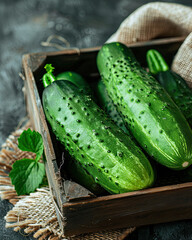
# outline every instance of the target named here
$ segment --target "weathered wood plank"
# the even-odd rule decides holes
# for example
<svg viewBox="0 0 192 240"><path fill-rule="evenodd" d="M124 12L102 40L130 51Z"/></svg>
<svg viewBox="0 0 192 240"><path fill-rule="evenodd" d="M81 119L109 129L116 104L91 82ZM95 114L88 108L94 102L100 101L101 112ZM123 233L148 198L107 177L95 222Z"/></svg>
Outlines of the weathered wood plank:
<svg viewBox="0 0 192 240"><path fill-rule="evenodd" d="M174 186L154 188L144 190L135 192L96 198L75 203L68 203L64 204L64 214L66 218L66 221L71 223L65 226L65 234L68 235L73 231L74 234L79 234L85 232L92 232L106 229L139 226L163 222L167 222L185 219L192 219L192 212L188 210L192 207L192 183L187 183L185 184L179 184Z"/></svg>

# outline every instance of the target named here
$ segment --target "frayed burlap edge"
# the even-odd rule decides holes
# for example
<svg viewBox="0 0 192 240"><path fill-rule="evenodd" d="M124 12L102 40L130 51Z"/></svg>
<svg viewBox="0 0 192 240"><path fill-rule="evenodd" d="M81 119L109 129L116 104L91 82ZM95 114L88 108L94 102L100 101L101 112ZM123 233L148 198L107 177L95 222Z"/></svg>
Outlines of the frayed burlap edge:
<svg viewBox="0 0 192 240"><path fill-rule="evenodd" d="M22 132L30 127L30 123L28 121L23 127L18 129L9 136L6 141L2 146L2 149L0 153L0 195L1 199L5 199L14 205L15 205L11 211L9 211L5 217L6 223L6 228L12 228L16 231L19 231L23 236L23 232L28 235L33 233L33 237L39 240L45 240L43 239L54 240L66 239L71 240L113 240L117 239L122 240L135 230L135 228L123 229L118 230L97 232L98 233L84 234L79 236L67 238L64 237L58 223L55 210L54 205L51 194L48 188L42 188L33 193L28 196L17 196L16 192L13 186L9 177L9 173L11 169L12 164L17 160L23 158L33 158L35 154L21 151L18 147L17 142L18 138Z"/></svg>

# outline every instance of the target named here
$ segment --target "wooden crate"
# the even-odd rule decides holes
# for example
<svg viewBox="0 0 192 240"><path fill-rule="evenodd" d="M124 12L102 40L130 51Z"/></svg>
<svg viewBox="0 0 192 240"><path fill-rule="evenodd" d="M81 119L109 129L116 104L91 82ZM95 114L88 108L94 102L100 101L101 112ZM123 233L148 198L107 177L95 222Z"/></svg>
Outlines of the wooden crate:
<svg viewBox="0 0 192 240"><path fill-rule="evenodd" d="M53 195L58 219L65 236L70 236L83 233L98 231L106 229L111 229L145 225L179 220L192 218L192 182L173 184L158 186L144 190L121 194L96 197L80 186L69 181L65 181L61 178L58 163L62 157L57 153L52 134L49 130L42 107L41 98L43 88L41 79L44 72L44 65L51 62L58 72L69 70L77 72L90 81L93 81L99 77L98 71L96 65L96 57L100 47L95 48L76 50L67 50L63 51L28 54L23 56L23 66L25 78L25 95L28 112L34 128L42 134L44 142L44 146L46 158L46 170L51 191ZM131 47L137 58L144 67L146 64L145 56L148 49L154 48L163 53L166 60L170 63L184 38L175 38L173 39L156 40L142 43L132 44Z"/></svg>

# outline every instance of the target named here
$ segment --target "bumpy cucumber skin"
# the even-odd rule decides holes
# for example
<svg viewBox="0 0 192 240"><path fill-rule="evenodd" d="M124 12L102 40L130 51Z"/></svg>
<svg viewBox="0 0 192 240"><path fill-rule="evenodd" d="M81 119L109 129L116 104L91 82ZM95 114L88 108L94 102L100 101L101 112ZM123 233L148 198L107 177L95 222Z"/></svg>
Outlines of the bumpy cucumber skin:
<svg viewBox="0 0 192 240"><path fill-rule="evenodd" d="M131 136L129 131L128 130L125 126L122 119L117 110L111 99L108 94L105 86L101 79L99 80L97 84L97 95L99 102L100 105L103 110L108 114L118 127L119 127L127 134Z"/></svg>
<svg viewBox="0 0 192 240"><path fill-rule="evenodd" d="M67 171L70 175L72 179L86 188L93 193L97 195L101 195L104 191L104 190L100 185L96 183L94 179L81 165L79 165L81 164L70 157L68 158L68 162L66 166L67 167ZM56 80L66 80L71 82L80 89L86 93L91 95L93 93L92 92L88 84L83 77L79 74L75 72L70 71L66 71L61 73L56 76Z"/></svg>
<svg viewBox="0 0 192 240"><path fill-rule="evenodd" d="M156 77L159 82L166 90L180 109L183 113L190 125L191 127L192 125L192 91L187 84L184 79L177 74L171 71L165 71L167 72L162 72L158 73Z"/></svg>
<svg viewBox="0 0 192 240"><path fill-rule="evenodd" d="M81 163L76 161L77 160L71 159L70 159L66 165L67 171L70 175L74 181L78 183L96 195L100 195L104 193L105 191L100 185L96 183L93 177L83 168Z"/></svg>
<svg viewBox="0 0 192 240"><path fill-rule="evenodd" d="M123 131L118 128L96 104L90 97L84 94L73 84L67 81L60 80L52 83L51 85L44 89L42 98L44 109L47 119L51 126L57 138L65 147L72 157L76 159L94 178L96 182L100 184L106 190L111 193L122 193L142 189L151 186L154 180L154 175L153 170L148 160L142 152L130 139Z"/></svg>
<svg viewBox="0 0 192 240"><path fill-rule="evenodd" d="M89 94L92 94L92 92L88 84L83 77L79 74L75 72L70 71L66 71L61 73L56 76L56 80L67 80L71 82L76 85L76 86L84 91Z"/></svg>
<svg viewBox="0 0 192 240"><path fill-rule="evenodd" d="M139 143L147 153L153 157L160 163L172 169L180 170L185 168L192 164L192 131L182 113L164 89L156 80L156 79L145 71L135 59L131 50L121 43L115 43L104 44L99 52L97 58L97 65L108 92L110 96L124 120L124 122Z"/></svg>

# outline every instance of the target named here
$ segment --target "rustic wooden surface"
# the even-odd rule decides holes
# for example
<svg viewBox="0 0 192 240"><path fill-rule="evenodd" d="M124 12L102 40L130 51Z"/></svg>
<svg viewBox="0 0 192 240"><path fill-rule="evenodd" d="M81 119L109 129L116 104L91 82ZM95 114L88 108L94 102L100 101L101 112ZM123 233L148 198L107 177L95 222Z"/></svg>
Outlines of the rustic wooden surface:
<svg viewBox="0 0 192 240"><path fill-rule="evenodd" d="M56 49L52 48L45 48L40 45L40 41L45 41L48 36L52 34L58 34L63 36L70 42L72 47L89 47L102 45L112 33L116 30L123 19L141 5L153 1L140 0L136 1L128 0L109 0L111 1L95 0L90 1L82 0L19 0L1 0L0 3L0 53L0 74L1 78L0 99L0 143L1 145L9 134L14 129L25 114L24 100L22 91L23 81L19 79L18 74L21 70L21 58L22 54L29 52L52 51ZM173 240L177 239L182 240L188 240L192 239L192 229L191 227L192 221L183 221L175 223L155 225L148 227L142 227L129 237L129 239L146 240ZM5 201L0 201L0 239L5 240L11 240L34 239L30 236L26 238L18 233L14 233L12 229L7 230L4 226L5 222L3 218L7 211L13 207ZM173 1L167 0L167 2L175 2L185 4L191 6L192 2L189 0L181 0Z"/></svg>
<svg viewBox="0 0 192 240"><path fill-rule="evenodd" d="M138 226L162 222L168 222L183 219L192 219L192 212L190 211L192 204L192 183L185 183L167 187L153 188L139 191L132 193L105 196L93 199L87 199L80 201L74 203L70 202L64 205L64 211L66 219L72 219L71 224L66 224L65 229L66 235L72 232L75 234L83 233L88 230L97 232L96 231L113 228ZM81 216L85 216L82 220Z"/></svg>

